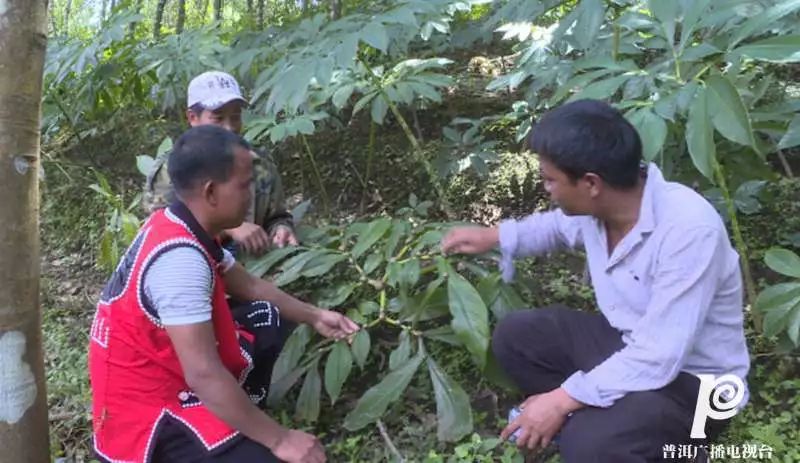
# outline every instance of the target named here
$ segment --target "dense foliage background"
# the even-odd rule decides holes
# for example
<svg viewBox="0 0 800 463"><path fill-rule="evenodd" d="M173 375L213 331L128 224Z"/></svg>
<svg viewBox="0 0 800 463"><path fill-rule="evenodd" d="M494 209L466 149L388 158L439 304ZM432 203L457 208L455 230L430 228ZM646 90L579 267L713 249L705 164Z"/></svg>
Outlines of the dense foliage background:
<svg viewBox="0 0 800 463"><path fill-rule="evenodd" d="M322 342L303 328L294 332L275 370L269 410L275 417L317 432L328 445L330 461L521 461L516 451L495 439L510 407L520 398L499 372L488 349L492 326L509 311L559 302L594 311L592 290L584 284L581 254L525 261L513 286L500 283L493 254L471 258L442 256L437 245L448 225L459 220L489 223L548 207L535 159L521 143L536 118L549 108L580 97L611 100L641 132L646 160L658 163L668 178L692 185L717 206L742 257L747 290L748 339L753 359L752 403L723 438L727 444L770 444L777 462L800 461L800 408L797 351L800 339L800 184L793 174L800 168L800 1L796 0L495 0L342 0L320 1L245 0L52 0L42 126L44 171L45 325L53 452L72 462L87 458L90 442L85 337L99 287L144 218L139 203L143 171L184 127L185 88L192 76L209 69L228 70L240 80L252 103L246 115L246 137L276 154L303 240L301 247L277 251L247 263L252 270L324 306L343 310L366 327L351 346ZM558 460L547 451L540 461Z"/></svg>

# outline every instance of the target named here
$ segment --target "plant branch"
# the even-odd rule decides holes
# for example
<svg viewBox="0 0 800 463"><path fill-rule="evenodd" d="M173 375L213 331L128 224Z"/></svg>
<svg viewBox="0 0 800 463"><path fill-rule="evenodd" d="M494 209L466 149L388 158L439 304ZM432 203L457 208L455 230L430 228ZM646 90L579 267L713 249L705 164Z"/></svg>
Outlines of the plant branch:
<svg viewBox="0 0 800 463"><path fill-rule="evenodd" d="M380 433L391 453L397 458L398 462L403 463L406 461L393 443L387 432L384 423L379 418L376 423Z"/></svg>
<svg viewBox="0 0 800 463"><path fill-rule="evenodd" d="M301 134L301 139L306 151L308 157L312 166L313 171L323 200L323 204L325 209L326 215L330 216L330 209L329 198L327 192L323 183L321 175L316 163L313 153L304 134Z"/></svg>
<svg viewBox="0 0 800 463"><path fill-rule="evenodd" d="M725 177L723 168L719 162L714 162L715 171L715 175L725 200L728 211L730 217L734 240L737 250L740 254L741 264L748 302L753 316L753 320L757 331L762 332L762 318L760 314L752 309L756 299L756 291L748 257L749 253L746 243L743 238L736 211L734 202L730 194Z"/></svg>
<svg viewBox="0 0 800 463"><path fill-rule="evenodd" d="M794 178L794 175L790 165L787 160L782 150L778 150L777 153L779 159L785 172L787 177L792 178Z"/></svg>

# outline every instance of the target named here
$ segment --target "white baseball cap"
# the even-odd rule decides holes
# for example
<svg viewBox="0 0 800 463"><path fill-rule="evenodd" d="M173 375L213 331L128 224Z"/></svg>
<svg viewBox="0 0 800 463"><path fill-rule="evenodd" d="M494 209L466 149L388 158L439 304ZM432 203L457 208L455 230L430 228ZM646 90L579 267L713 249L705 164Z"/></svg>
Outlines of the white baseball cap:
<svg viewBox="0 0 800 463"><path fill-rule="evenodd" d="M216 110L231 101L238 100L245 104L249 103L243 97L238 83L234 77L227 73L219 71L210 71L201 74L192 79L188 86L187 97L187 107L191 107L197 104L201 105L204 109Z"/></svg>

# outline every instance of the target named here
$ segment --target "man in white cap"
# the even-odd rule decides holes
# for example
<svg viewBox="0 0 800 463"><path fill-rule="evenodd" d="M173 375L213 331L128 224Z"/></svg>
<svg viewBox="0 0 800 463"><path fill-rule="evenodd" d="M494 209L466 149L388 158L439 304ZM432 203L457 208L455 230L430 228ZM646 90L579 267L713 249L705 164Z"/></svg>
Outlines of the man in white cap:
<svg viewBox="0 0 800 463"><path fill-rule="evenodd" d="M254 256L261 255L270 248L299 244L295 235L291 214L286 210L282 183L276 164L268 152L254 152L256 159L254 164L253 201L244 223L237 228L224 231L221 239L232 246L225 246ZM215 125L239 134L242 128L242 109L248 102L242 95L238 82L228 72L210 71L199 75L190 82L187 93L187 108L186 115L190 126ZM148 213L167 206L174 200L174 191L165 164L170 153L166 153L157 159L145 183L144 206Z"/></svg>

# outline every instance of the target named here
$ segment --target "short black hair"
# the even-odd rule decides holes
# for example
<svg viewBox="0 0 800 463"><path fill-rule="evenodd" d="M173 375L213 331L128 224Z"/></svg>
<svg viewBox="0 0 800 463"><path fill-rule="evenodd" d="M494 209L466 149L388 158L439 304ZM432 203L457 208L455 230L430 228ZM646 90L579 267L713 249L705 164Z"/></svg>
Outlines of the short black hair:
<svg viewBox="0 0 800 463"><path fill-rule="evenodd" d="M237 146L250 149L249 144L237 134L215 125L203 125L191 128L183 133L176 142L168 159L168 173L176 192L180 194L193 188L202 182L209 180L223 182L229 179L234 162L234 150Z"/></svg>
<svg viewBox="0 0 800 463"><path fill-rule="evenodd" d="M636 130L617 109L602 101L584 99L565 104L548 112L533 127L529 136L528 145L535 153L552 163L566 174L571 180L576 181L588 173L596 174L612 187L623 190L635 187L640 176L640 168L642 160L642 145L640 137Z"/></svg>

